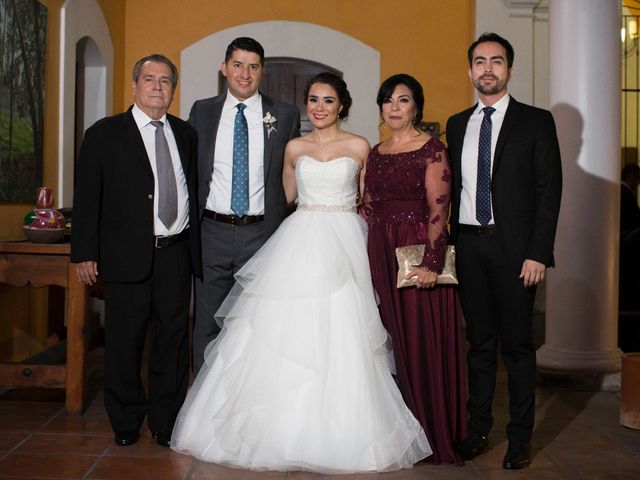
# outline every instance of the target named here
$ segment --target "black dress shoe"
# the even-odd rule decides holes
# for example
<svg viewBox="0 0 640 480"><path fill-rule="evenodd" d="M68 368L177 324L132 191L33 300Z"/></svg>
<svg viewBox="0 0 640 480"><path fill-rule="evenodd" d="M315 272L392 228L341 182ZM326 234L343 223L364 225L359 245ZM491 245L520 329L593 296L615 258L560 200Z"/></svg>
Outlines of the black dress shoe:
<svg viewBox="0 0 640 480"><path fill-rule="evenodd" d="M468 461L487 451L489 446L489 442L487 436L476 434L472 434L456 446L457 451L461 456L463 460Z"/></svg>
<svg viewBox="0 0 640 480"><path fill-rule="evenodd" d="M503 461L503 468L508 469L521 469L530 465L531 461L531 446L530 442L514 440L509 441L508 449Z"/></svg>
<svg viewBox="0 0 640 480"><path fill-rule="evenodd" d="M170 447L171 433L167 433L166 431L159 431L157 432L152 432L153 437L159 445L166 447Z"/></svg>
<svg viewBox="0 0 640 480"><path fill-rule="evenodd" d="M121 434L116 432L114 440L117 445L124 446L129 446L135 444L139 438L139 434L136 430L132 432L128 432Z"/></svg>

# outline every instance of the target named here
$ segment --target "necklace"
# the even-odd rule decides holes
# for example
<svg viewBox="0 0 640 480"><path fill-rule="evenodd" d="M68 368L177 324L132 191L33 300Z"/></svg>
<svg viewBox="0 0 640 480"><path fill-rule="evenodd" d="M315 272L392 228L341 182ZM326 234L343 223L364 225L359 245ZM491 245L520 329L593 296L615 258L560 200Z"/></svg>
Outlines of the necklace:
<svg viewBox="0 0 640 480"><path fill-rule="evenodd" d="M330 144L336 140L337 136L332 139L325 142L324 143L324 144L319 141L317 135L314 131L313 136L313 141L317 146L320 153L324 153L325 148Z"/></svg>
<svg viewBox="0 0 640 480"><path fill-rule="evenodd" d="M322 144L318 141L317 136L314 132L314 142L317 146L318 148L320 153L322 153L324 152L324 148Z"/></svg>

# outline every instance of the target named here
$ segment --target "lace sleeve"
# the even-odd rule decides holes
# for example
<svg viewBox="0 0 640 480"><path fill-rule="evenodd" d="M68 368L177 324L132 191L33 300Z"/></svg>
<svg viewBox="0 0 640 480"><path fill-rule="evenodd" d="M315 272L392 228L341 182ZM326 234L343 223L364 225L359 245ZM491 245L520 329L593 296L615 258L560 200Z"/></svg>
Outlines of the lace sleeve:
<svg viewBox="0 0 640 480"><path fill-rule="evenodd" d="M367 178L367 167L374 151L373 148L369 153L363 169L360 174L360 185L357 206L357 210L360 216L367 220L372 212L371 201L371 193L369 192Z"/></svg>
<svg viewBox="0 0 640 480"><path fill-rule="evenodd" d="M444 146L427 158L427 167L425 171L425 181L426 199L429 212L427 231L427 239L424 256L421 265L432 271L441 272L444 265L444 255L448 237L447 227L451 194L451 175L449 163Z"/></svg>

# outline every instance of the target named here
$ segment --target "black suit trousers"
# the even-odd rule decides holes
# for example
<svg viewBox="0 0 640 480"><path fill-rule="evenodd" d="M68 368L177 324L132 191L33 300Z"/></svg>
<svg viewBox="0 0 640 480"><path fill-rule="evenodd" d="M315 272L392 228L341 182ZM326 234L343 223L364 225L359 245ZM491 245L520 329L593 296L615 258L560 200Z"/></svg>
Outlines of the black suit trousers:
<svg viewBox="0 0 640 480"><path fill-rule="evenodd" d="M151 274L144 281L123 283L112 282L106 283L105 370L104 402L114 432L121 434L138 431L146 414L150 431L171 431L178 412L185 398L188 386L189 359L188 342L188 320L191 291L191 260L188 240L167 247L155 249ZM148 397L145 393L140 374L144 344L149 324L150 328L150 349L148 371Z"/></svg>
<svg viewBox="0 0 640 480"><path fill-rule="evenodd" d="M536 360L532 334L532 316L535 287L525 287L519 276L522 266L506 259L499 236L483 237L472 234L460 233L456 241L457 267L460 284L460 299L466 323L466 333L470 346L468 354L468 392L469 432L487 435L493 426L492 405L496 383L497 353L499 347L508 375L510 421L507 427L507 434L510 439L529 441L533 430L535 410L535 378Z"/></svg>

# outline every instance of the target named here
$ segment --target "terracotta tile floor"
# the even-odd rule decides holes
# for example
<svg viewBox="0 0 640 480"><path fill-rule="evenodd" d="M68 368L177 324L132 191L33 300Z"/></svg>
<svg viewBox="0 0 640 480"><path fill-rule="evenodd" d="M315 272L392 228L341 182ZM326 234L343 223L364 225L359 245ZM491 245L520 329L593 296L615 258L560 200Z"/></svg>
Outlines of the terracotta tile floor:
<svg viewBox="0 0 640 480"><path fill-rule="evenodd" d="M577 390L561 386L538 388L536 427L534 437L534 457L530 468L518 471L505 471L500 466L506 448L505 427L507 420L506 380L502 371L494 404L496 424L490 438L492 447L489 452L462 467L419 465L410 470L378 474L324 476L305 472L261 473L230 469L201 462L159 446L151 438L148 431L141 432L141 440L132 447L120 447L113 444L111 431L102 403L100 368L90 380L90 404L82 416L66 416L61 392L19 390L9 391L0 397L0 479L141 479L242 480L265 479L284 480L351 479L355 480L486 479L640 479L640 430L625 429L618 423L619 393ZM91 353L94 361L99 365L102 353L99 349Z"/></svg>

